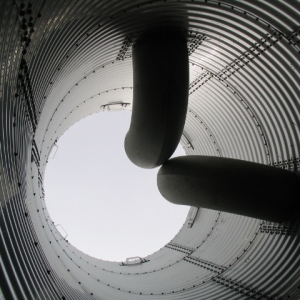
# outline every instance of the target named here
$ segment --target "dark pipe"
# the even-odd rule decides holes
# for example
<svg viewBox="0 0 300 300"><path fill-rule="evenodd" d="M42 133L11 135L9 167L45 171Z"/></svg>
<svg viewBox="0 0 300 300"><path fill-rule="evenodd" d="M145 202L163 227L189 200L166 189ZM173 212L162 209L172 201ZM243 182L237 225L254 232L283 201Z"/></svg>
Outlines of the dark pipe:
<svg viewBox="0 0 300 300"><path fill-rule="evenodd" d="M133 105L131 122L130 127L125 139L125 150L130 160L139 167L146 168L154 168L161 165L169 159L175 150L180 140L182 134L186 116L188 99L189 79L189 65L187 44L186 39L181 36L171 35L164 35L156 37L149 36L142 39L133 46Z"/></svg>
<svg viewBox="0 0 300 300"><path fill-rule="evenodd" d="M172 203L200 207L243 215L255 218L276 222L283 222L288 220L293 211L296 207L300 196L300 181L297 175L293 172L264 165L245 161L226 158L199 156L185 156L171 159L160 168L157 179L158 188L163 196Z"/></svg>

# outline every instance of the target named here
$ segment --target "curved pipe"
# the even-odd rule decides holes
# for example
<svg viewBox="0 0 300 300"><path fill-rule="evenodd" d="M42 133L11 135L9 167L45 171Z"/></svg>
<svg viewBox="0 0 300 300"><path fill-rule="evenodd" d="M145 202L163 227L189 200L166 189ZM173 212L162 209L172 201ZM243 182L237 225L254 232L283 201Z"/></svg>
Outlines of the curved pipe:
<svg viewBox="0 0 300 300"><path fill-rule="evenodd" d="M169 159L175 150L180 140L182 134L186 116L188 99L189 77L189 65L187 44L186 39L179 36L166 35L157 37L148 37L140 40L133 47L133 105L131 122L130 127L125 139L125 150L130 160L139 167L146 168L154 168L161 165Z"/></svg>
<svg viewBox="0 0 300 300"><path fill-rule="evenodd" d="M297 206L300 194L300 182L298 177L295 173L285 170L256 163L233 159L226 158L199 156L185 156L171 159L161 167L158 173L157 180L158 187L163 197L172 203L200 207L243 215L250 217L276 222L283 222L288 220Z"/></svg>

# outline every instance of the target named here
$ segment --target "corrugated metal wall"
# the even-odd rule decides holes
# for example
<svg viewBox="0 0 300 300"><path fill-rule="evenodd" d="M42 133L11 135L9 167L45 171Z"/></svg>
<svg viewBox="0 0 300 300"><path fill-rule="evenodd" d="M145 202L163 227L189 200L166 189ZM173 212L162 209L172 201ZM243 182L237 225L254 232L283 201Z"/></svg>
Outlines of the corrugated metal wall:
<svg viewBox="0 0 300 300"><path fill-rule="evenodd" d="M260 299L300 299L300 276L299 221L279 224L203 209L199 210L191 227L188 220L171 242L147 258L150 262L133 266L121 266L117 263L98 260L83 253L69 244L57 231L46 208L43 186L43 177L49 152L53 144L73 123L90 114L100 111L100 106L120 99L129 104L132 100L132 76L131 47L137 37L154 24L158 28L165 23L175 24L187 34L190 57L190 89L189 106L182 144L189 156L197 154L237 158L296 171L300 169L299 153L300 141L300 91L299 87L300 57L300 2L295 0L285 1L213 1L209 0L119 1L80 1L66 0L4 1L0 2L1 73L0 78L1 131L0 158L1 209L0 216L1 289L0 298L9 299Z"/></svg>

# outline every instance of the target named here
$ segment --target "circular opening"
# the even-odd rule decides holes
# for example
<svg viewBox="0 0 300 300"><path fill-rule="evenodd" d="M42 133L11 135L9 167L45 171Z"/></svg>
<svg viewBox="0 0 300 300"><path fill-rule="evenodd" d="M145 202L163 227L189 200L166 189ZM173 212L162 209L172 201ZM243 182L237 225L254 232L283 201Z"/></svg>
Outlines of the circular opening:
<svg viewBox="0 0 300 300"><path fill-rule="evenodd" d="M130 162L126 155L124 148L124 139L130 124L131 112L126 111L116 113L103 112L86 117L67 130L57 143L58 148L53 148L48 160L45 179L46 204L52 219L57 228L67 239L71 244L87 254L99 258L112 261L123 261L130 257L137 256L144 257L158 250L171 240L178 232L185 221L189 207L175 205L170 203L162 197L158 190L156 180L158 168L150 170L141 169ZM173 156L185 155L183 148L179 145Z"/></svg>

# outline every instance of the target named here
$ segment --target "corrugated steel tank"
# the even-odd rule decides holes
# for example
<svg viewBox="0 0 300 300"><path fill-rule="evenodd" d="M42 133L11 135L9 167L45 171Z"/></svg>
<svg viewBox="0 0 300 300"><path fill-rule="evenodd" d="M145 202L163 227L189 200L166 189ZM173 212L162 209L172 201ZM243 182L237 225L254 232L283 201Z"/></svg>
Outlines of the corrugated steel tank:
<svg viewBox="0 0 300 300"><path fill-rule="evenodd" d="M73 124L85 116L100 111L102 106L120 100L124 103L132 103L132 46L137 38L154 24L159 31L167 21L175 25L188 37L190 73L190 88L187 118L181 142L188 155L205 155L227 157L262 163L299 173L300 123L300 92L299 83L300 63L300 2L296 0L285 1L183 0L144 1L88 0L84 1L64 0L4 1L0 2L1 73L0 191L1 208L0 219L1 286L0 299L234 299L300 299L300 272L299 223L297 216L292 222L277 224L212 210L192 208L183 227L169 244L147 257L147 263L127 266L90 257L68 243L56 229L47 210L43 185L43 178L49 153L55 141Z"/></svg>

